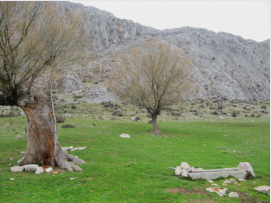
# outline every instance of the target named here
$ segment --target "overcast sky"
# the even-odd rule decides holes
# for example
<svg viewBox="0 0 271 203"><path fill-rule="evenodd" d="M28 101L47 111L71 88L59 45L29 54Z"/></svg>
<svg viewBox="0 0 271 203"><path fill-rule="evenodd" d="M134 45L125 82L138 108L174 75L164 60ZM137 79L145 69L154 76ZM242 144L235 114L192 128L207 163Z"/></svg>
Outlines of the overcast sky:
<svg viewBox="0 0 271 203"><path fill-rule="evenodd" d="M131 20L135 22L161 30L166 29L177 28L185 26L200 28L205 28L212 31L218 32L222 31L243 37L245 39L252 39L258 42L260 42L270 38L270 0L266 1L184 1L120 1L113 0L109 1L73 1L71 2L81 3L87 6L93 6L101 10L104 10L110 12L119 18L124 19Z"/></svg>

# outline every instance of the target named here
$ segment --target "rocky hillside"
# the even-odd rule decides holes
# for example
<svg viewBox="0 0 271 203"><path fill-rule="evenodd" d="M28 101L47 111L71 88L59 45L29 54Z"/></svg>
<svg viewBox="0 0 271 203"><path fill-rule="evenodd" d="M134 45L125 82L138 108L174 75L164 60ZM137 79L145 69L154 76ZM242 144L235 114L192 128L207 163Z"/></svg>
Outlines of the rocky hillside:
<svg viewBox="0 0 271 203"><path fill-rule="evenodd" d="M87 91L90 87L96 83L96 87L101 82L105 81L113 76L115 71L117 71L119 66L119 54L122 52L128 53L134 48L150 37L157 37L163 41L181 50L190 60L196 73L195 78L198 88L195 98L206 99L210 98L214 96L227 98L231 100L269 100L270 96L270 39L259 43L252 40L246 40L238 36L226 33L217 33L203 29L185 27L161 31L148 27L123 19L118 19L112 14L93 7L87 7L80 4L65 2L56 2L59 6L60 11L68 12L73 10L77 12L83 12L85 15L85 22L87 26L89 36L92 40L92 44L88 46L92 51L88 65L84 67L77 66L64 70L61 77L56 80L55 85L56 92L63 93L70 93L78 90Z"/></svg>

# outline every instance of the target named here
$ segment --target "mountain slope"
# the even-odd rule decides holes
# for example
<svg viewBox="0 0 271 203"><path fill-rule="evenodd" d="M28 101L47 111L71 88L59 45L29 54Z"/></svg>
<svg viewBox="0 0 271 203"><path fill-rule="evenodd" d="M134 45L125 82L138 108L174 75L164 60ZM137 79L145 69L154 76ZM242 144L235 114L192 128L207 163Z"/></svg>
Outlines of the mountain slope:
<svg viewBox="0 0 271 203"><path fill-rule="evenodd" d="M182 50L183 54L187 56L191 62L196 73L195 80L198 86L198 93L193 96L199 98L206 99L215 95L230 99L245 100L269 100L270 96L270 39L259 43L252 40L246 40L238 36L226 33L217 33L204 29L185 27L167 30L162 31L123 19L118 19L112 14L93 7L86 7L81 4L77 4L66 2L57 2L61 11L69 11L73 10L85 13L85 21L89 35L93 42L90 46L92 53L91 59L89 63L86 67L76 68L70 71L66 71L67 73L80 74L81 81L89 81L96 82L103 81L113 76L119 64L119 53L123 52L128 53L134 48L150 37L157 37L163 41ZM80 73L76 70L80 69Z"/></svg>

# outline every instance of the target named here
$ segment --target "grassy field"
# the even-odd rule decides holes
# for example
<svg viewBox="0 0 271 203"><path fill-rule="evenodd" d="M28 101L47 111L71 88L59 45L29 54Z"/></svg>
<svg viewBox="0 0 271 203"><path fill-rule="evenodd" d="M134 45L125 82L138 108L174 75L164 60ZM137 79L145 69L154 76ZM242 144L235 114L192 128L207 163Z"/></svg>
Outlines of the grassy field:
<svg viewBox="0 0 271 203"><path fill-rule="evenodd" d="M62 147L72 146L77 147L87 146L85 150L68 152L86 161L85 165L80 165L84 171L70 173L62 170L56 175L45 173L36 176L33 172L12 173L9 168L17 163L15 162L23 156L19 153L26 150L26 138L24 129L28 123L26 117L22 116L7 118L0 118L0 202L126 202L245 202L270 202L269 195L257 192L254 187L270 184L270 117L258 118L243 117L237 120L229 119L222 120L215 116L210 119L203 119L196 121L186 119L176 120L161 118L159 124L162 136L153 136L152 125L147 124L148 118L144 118L137 122L133 122L129 120L130 113L116 120L112 120L110 116L95 114L95 105L92 105L92 115L74 115L67 118L64 124L71 124L77 127L70 129L61 128L62 124L58 124L59 140ZM240 198L221 197L214 193L207 192L205 188L212 186L205 180L196 180L175 176L174 170L166 168L179 166L183 162L187 162L191 166L207 169L214 169L238 166L239 162L251 162L257 178L251 178L244 182L222 186L224 179L214 180L219 186L228 188L228 192L234 191L240 194ZM132 137L128 139L118 137L125 132ZM11 122L7 128L3 126ZM14 178L13 182L10 178Z"/></svg>

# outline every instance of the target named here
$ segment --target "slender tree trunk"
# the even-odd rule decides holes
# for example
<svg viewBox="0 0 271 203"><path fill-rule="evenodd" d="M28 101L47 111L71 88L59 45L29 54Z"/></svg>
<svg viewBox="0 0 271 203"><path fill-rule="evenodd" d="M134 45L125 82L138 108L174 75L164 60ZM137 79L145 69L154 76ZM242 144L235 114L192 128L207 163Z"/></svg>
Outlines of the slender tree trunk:
<svg viewBox="0 0 271 203"><path fill-rule="evenodd" d="M153 115L152 116L152 121L153 125L154 135L160 135L159 126L158 128L157 119L157 114Z"/></svg>
<svg viewBox="0 0 271 203"><path fill-rule="evenodd" d="M60 146L58 139L58 134L57 134L55 118L53 113L52 104L50 99L50 95L47 95L37 92L30 94L34 97L34 101L30 102L27 102L27 99L22 99L21 102L18 102L19 106L23 109L26 114L28 119L27 134L27 147L25 155L20 161L20 165L30 164L47 165L64 168L71 172L74 170L83 170L74 164L81 164L86 162L78 158L68 154Z"/></svg>

